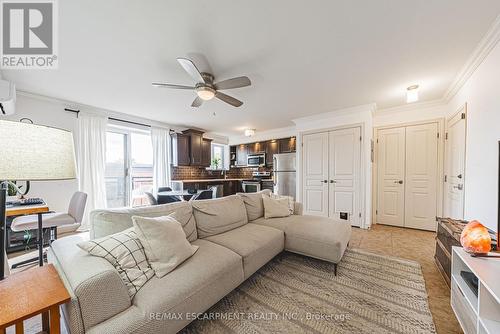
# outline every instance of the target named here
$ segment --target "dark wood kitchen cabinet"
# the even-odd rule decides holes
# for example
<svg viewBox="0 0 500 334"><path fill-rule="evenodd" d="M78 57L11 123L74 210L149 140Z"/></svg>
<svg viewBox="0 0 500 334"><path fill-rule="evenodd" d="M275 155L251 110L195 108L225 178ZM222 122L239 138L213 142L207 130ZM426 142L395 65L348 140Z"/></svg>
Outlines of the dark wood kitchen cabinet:
<svg viewBox="0 0 500 334"><path fill-rule="evenodd" d="M236 165L239 166L246 166L247 164L247 156L248 148L246 144L241 144L236 146Z"/></svg>
<svg viewBox="0 0 500 334"><path fill-rule="evenodd" d="M189 147L190 151L190 158L191 160L190 165L195 166L202 166L202 152L203 132L196 130L190 129L183 131L183 134L188 135L190 139Z"/></svg>
<svg viewBox="0 0 500 334"><path fill-rule="evenodd" d="M292 138L284 138L279 140L279 153L291 153L296 151L296 138L294 137L290 137Z"/></svg>
<svg viewBox="0 0 500 334"><path fill-rule="evenodd" d="M189 136L182 134L178 133L174 133L171 137L172 137L172 161L173 165L178 166L189 166L191 161L190 158L190 151L189 146L190 140Z"/></svg>
<svg viewBox="0 0 500 334"><path fill-rule="evenodd" d="M211 144L212 140L211 139L203 138L202 141L202 159L201 165L204 167L210 167L211 165Z"/></svg>
<svg viewBox="0 0 500 334"><path fill-rule="evenodd" d="M171 135L172 139L172 161L174 166L210 166L211 154L211 139L202 138L203 132L196 130L190 129L184 131L181 133L175 133Z"/></svg>
<svg viewBox="0 0 500 334"><path fill-rule="evenodd" d="M276 140L270 140L272 141L268 141L266 147L266 164L268 165L272 165L273 163L273 155L279 153L279 142Z"/></svg>
<svg viewBox="0 0 500 334"><path fill-rule="evenodd" d="M266 153L266 142L258 142L254 143L248 144L248 154L257 154Z"/></svg>

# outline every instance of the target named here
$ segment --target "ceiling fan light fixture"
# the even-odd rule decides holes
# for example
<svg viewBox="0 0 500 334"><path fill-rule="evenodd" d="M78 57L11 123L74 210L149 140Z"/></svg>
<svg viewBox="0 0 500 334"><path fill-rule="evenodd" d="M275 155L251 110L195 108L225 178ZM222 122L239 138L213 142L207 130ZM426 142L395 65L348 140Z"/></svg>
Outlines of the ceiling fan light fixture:
<svg viewBox="0 0 500 334"><path fill-rule="evenodd" d="M196 92L198 96L202 99L206 101L213 99L215 96L215 90L209 87L204 86L202 87L197 88Z"/></svg>
<svg viewBox="0 0 500 334"><path fill-rule="evenodd" d="M253 137L251 136L255 135L255 129L245 129L244 133L246 137Z"/></svg>
<svg viewBox="0 0 500 334"><path fill-rule="evenodd" d="M411 103L416 102L419 100L419 96L418 92L419 86L417 85L412 85L407 88L407 103Z"/></svg>

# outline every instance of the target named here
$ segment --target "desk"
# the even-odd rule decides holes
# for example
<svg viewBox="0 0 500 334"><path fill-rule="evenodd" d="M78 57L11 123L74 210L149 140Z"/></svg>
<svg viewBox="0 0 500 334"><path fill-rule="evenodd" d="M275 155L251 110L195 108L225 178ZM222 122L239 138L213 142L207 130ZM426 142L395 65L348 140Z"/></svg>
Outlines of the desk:
<svg viewBox="0 0 500 334"><path fill-rule="evenodd" d="M4 334L8 326L16 325L16 333L23 333L23 321L39 314L49 313L49 328L51 334L60 334L60 315L59 306L71 300L70 296L53 265L50 264L43 267L35 267L25 271L14 274L0 282L0 296L2 304L2 312L0 312L0 333Z"/></svg>
<svg viewBox="0 0 500 334"><path fill-rule="evenodd" d="M11 231L10 226L13 219L17 216L35 214L42 213L46 213L50 211L49 207L45 204L40 204L36 205L12 206L6 208L7 225L6 248L6 253L11 253L17 251L21 251L25 249L26 245L24 238L24 232L15 232ZM36 246L37 244L38 237L33 239L29 242L28 246Z"/></svg>
<svg viewBox="0 0 500 334"><path fill-rule="evenodd" d="M26 215L49 212L49 207L45 204L40 204L38 205L25 205L11 206L6 208L6 217L11 217L15 216Z"/></svg>

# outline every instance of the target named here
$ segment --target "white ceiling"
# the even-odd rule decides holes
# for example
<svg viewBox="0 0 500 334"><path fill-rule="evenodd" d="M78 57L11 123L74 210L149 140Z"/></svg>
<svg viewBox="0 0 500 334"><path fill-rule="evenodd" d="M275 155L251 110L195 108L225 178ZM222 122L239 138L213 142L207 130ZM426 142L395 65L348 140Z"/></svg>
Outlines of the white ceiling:
<svg viewBox="0 0 500 334"><path fill-rule="evenodd" d="M380 109L405 104L405 88L413 83L421 86L421 102L441 97L500 11L500 0L437 0L433 1L403 0L326 0L322 1L260 0L245 1L225 0L210 1L192 0L160 1L86 0L82 1L59 1L59 70L2 71L5 78L15 81L19 89L174 124L194 126L226 135L239 134L245 126L262 130L291 126L291 119L334 110L345 107L375 102ZM218 80L243 75L250 77L253 86L226 92L244 101L242 108L234 108L217 100L208 101L199 109L192 109L190 105L195 96L194 92L153 88L150 82L157 81L181 84L193 84L192 80L175 61L176 57L187 56L199 61L205 56ZM199 63L200 69L207 71L206 65Z"/></svg>

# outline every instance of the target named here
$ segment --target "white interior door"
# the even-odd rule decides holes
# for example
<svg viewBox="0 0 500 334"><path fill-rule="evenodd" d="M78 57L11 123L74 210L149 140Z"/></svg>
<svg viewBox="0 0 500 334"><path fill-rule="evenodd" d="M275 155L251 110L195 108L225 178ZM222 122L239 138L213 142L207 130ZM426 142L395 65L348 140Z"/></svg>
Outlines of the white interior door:
<svg viewBox="0 0 500 334"><path fill-rule="evenodd" d="M345 219L341 216L346 216L353 226L360 226L360 166L361 150L360 137L361 129L358 127L354 128L338 130L329 132L329 217L336 219Z"/></svg>
<svg viewBox="0 0 500 334"><path fill-rule="evenodd" d="M303 201L305 213L313 215L328 216L328 139L329 141L328 132L322 133L303 135Z"/></svg>
<svg viewBox="0 0 500 334"><path fill-rule="evenodd" d="M398 226L404 226L404 211L405 205L404 201L405 155L405 127L399 128L383 129L378 131L377 180L377 223Z"/></svg>
<svg viewBox="0 0 500 334"><path fill-rule="evenodd" d="M406 127L406 166L405 189L405 227L436 231L437 200L437 192L438 140L437 135L438 131L438 127L437 123L424 124Z"/></svg>
<svg viewBox="0 0 500 334"><path fill-rule="evenodd" d="M446 157L446 173L444 210L445 216L455 219L464 219L464 198L465 192L464 188L465 180L465 164L466 142L466 116L465 109L459 111L455 116L448 120L447 124L446 147L445 145Z"/></svg>

